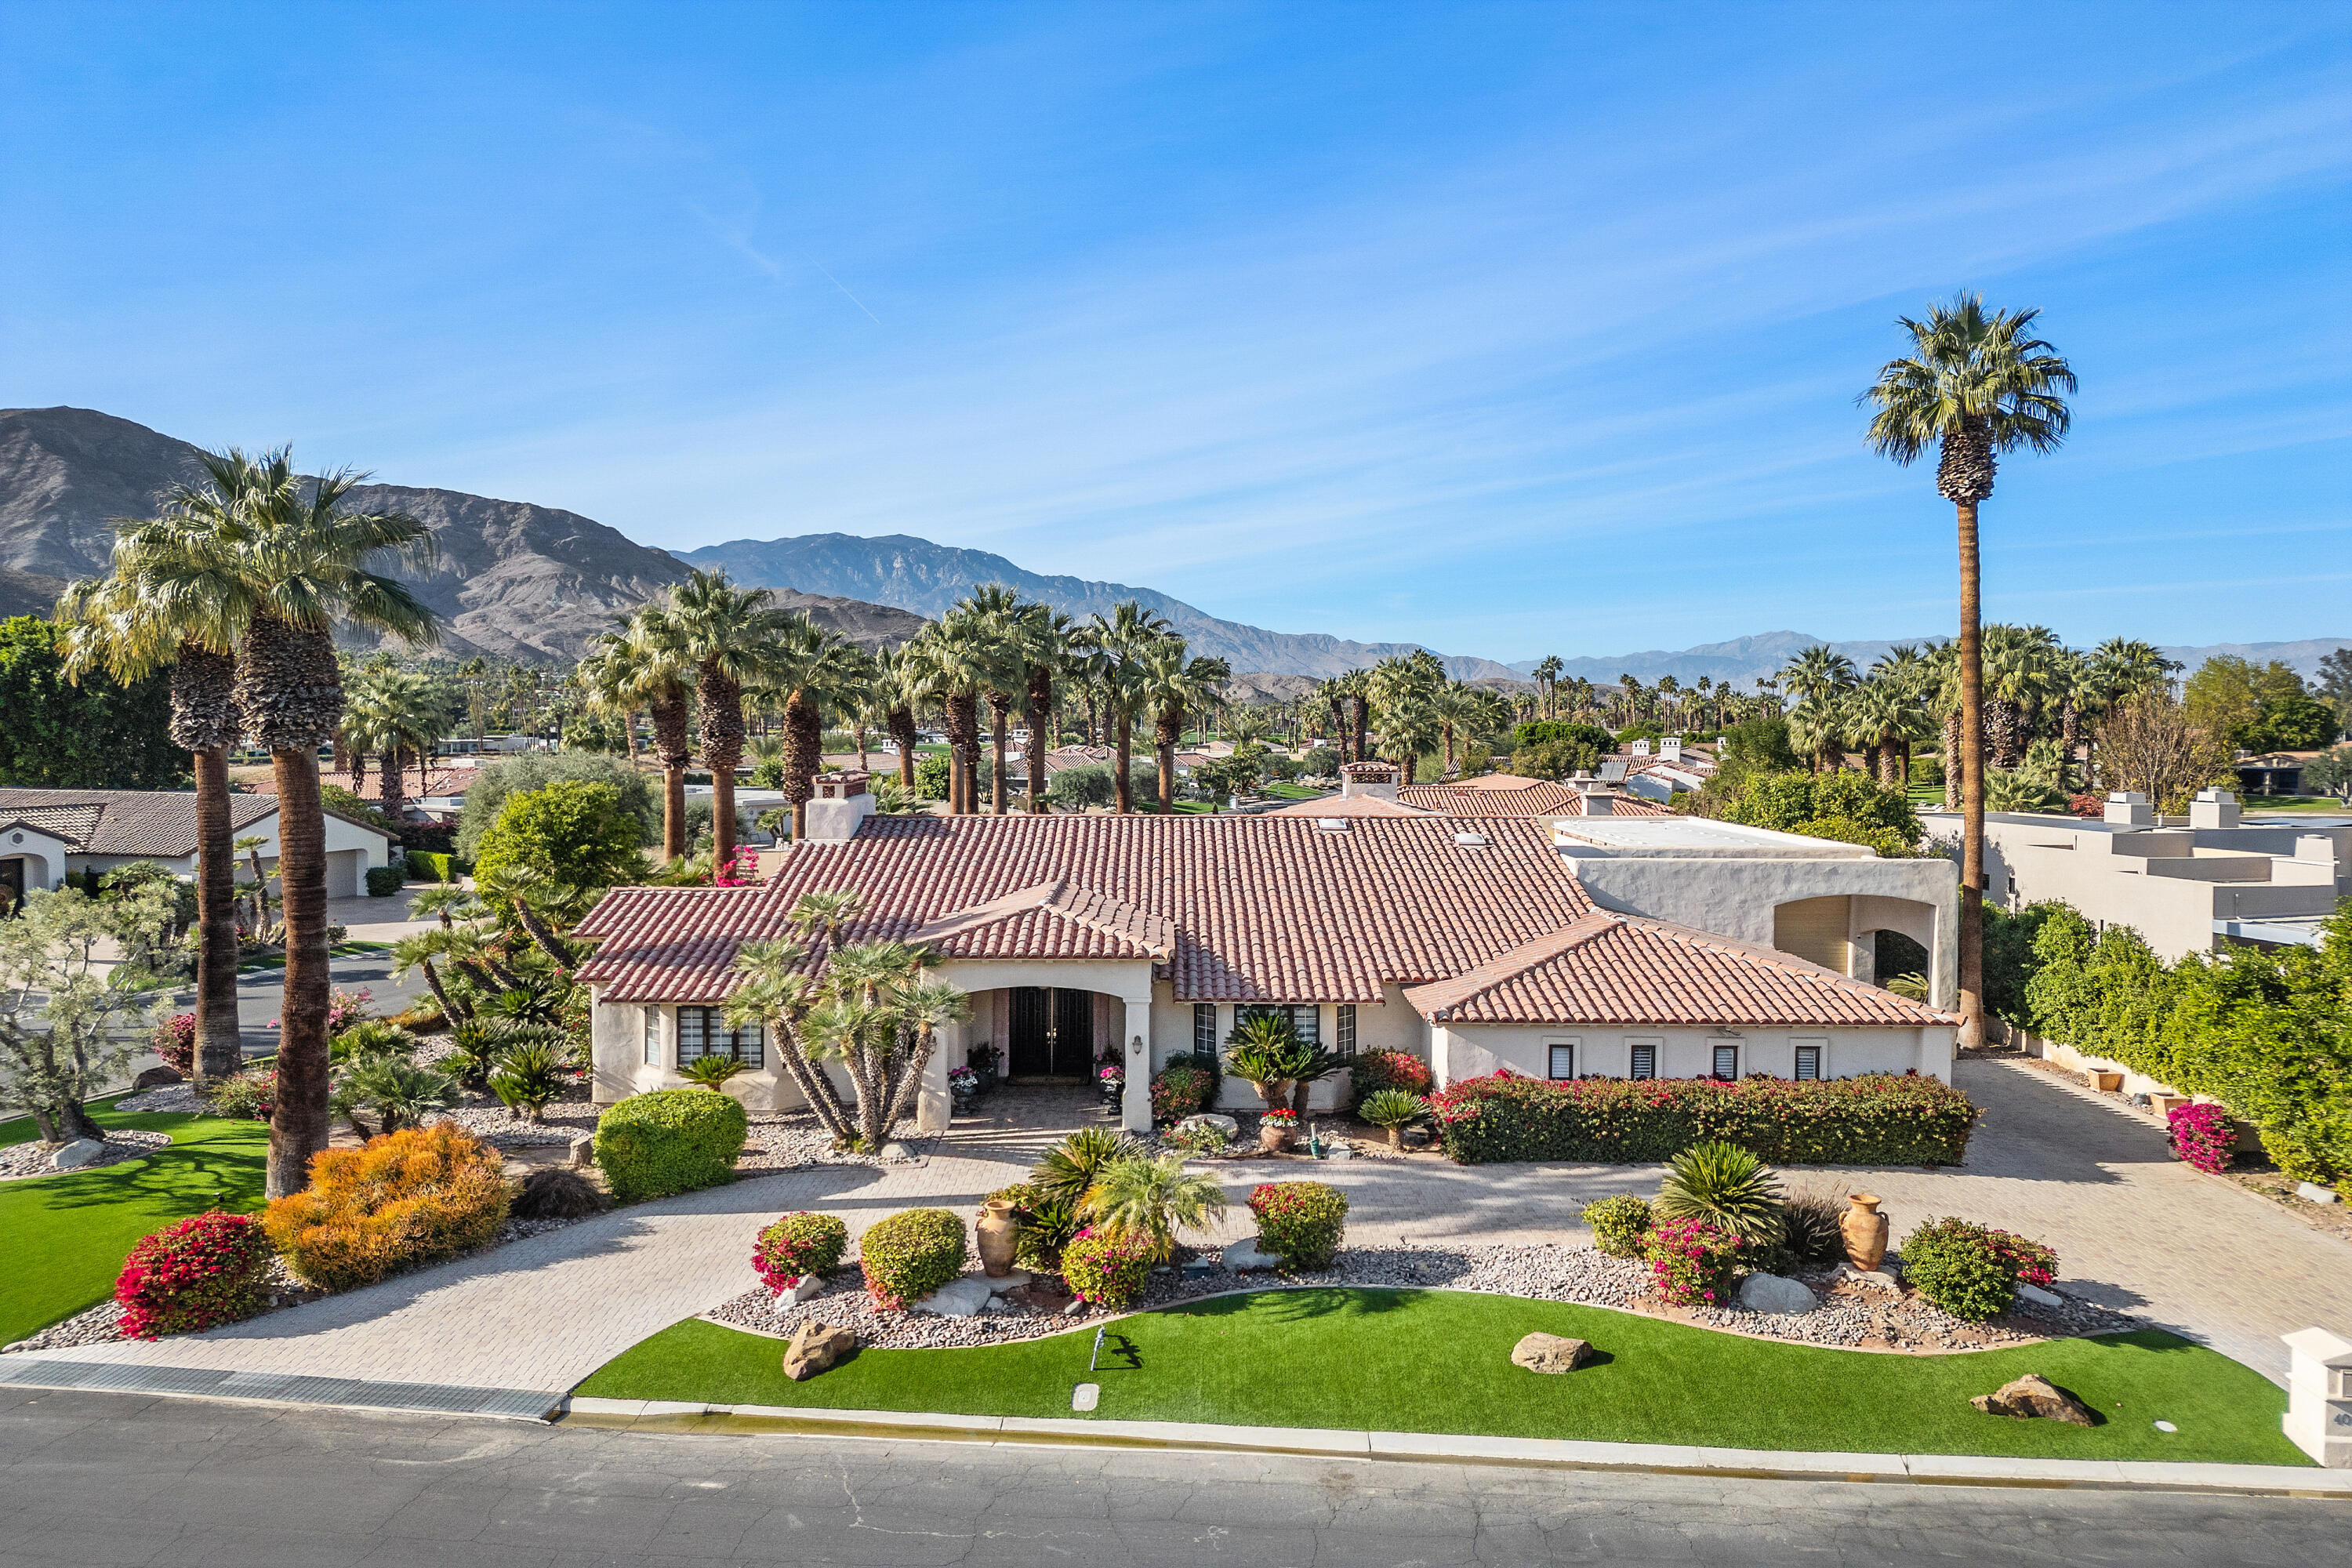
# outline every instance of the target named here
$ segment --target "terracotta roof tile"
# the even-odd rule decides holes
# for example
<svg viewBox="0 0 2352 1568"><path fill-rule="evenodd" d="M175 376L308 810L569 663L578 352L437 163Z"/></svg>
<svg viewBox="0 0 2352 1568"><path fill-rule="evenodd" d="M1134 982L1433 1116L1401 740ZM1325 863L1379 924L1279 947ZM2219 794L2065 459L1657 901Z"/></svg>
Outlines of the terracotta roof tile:
<svg viewBox="0 0 2352 1568"><path fill-rule="evenodd" d="M1515 775L1487 775L1444 784L1407 785L1398 790L1401 802L1452 816L1485 818L1582 816L1584 795L1565 783L1518 778ZM1612 814L1627 816L1664 816L1672 814L1662 805L1612 792ZM1509 782L1498 784L1490 781L1499 778Z"/></svg>
<svg viewBox="0 0 2352 1568"><path fill-rule="evenodd" d="M1442 814L1374 795L1359 795L1351 797L1336 796L1297 802L1256 815L1265 816L1324 817L1426 817Z"/></svg>

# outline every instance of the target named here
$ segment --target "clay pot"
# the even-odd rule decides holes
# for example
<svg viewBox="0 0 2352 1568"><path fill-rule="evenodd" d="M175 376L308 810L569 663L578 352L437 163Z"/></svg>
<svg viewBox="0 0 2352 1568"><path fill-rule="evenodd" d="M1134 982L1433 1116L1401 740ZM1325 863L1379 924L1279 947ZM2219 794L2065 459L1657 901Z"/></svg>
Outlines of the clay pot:
<svg viewBox="0 0 2352 1568"><path fill-rule="evenodd" d="M1296 1126L1275 1122L1261 1122L1259 1130L1260 1150L1265 1152L1284 1152L1290 1147L1296 1132Z"/></svg>
<svg viewBox="0 0 2352 1568"><path fill-rule="evenodd" d="M1876 1211L1880 1199L1873 1194L1850 1194L1850 1206L1839 1222L1849 1263L1859 1272L1877 1271L1887 1249L1890 1224L1889 1218Z"/></svg>
<svg viewBox="0 0 2352 1568"><path fill-rule="evenodd" d="M1013 1205L1005 1200L992 1200L983 1205L976 1225L979 1250L985 1274L990 1278L1003 1279L1010 1273L1016 1256L1016 1222L1013 1216Z"/></svg>

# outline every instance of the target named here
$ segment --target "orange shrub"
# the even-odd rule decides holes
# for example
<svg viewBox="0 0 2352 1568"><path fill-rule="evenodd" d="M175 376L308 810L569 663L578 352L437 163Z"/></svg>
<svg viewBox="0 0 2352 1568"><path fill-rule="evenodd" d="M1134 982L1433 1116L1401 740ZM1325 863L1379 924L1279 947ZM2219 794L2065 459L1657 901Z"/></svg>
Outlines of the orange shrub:
<svg viewBox="0 0 2352 1568"><path fill-rule="evenodd" d="M506 1220L509 1195L499 1153L449 1122L373 1137L362 1148L327 1150L313 1157L310 1189L272 1201L262 1220L272 1242L298 1276L320 1288L338 1291L373 1282L393 1273L473 1250L495 1239Z"/></svg>

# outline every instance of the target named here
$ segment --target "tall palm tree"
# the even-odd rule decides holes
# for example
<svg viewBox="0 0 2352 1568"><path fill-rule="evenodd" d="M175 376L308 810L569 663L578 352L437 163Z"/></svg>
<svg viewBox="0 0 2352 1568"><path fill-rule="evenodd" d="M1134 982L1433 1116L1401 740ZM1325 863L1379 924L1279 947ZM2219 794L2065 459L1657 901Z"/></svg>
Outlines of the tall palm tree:
<svg viewBox="0 0 2352 1568"><path fill-rule="evenodd" d="M445 714L441 688L424 671L402 669L386 658L362 667L348 683L348 702L343 731L359 753L378 752L382 759L379 797L383 813L397 824L405 812L404 759L417 757L421 774L425 774L434 742L440 738Z"/></svg>
<svg viewBox="0 0 2352 1568"><path fill-rule="evenodd" d="M603 707L631 712L642 707L651 718L655 757L664 774L663 859L675 861L687 854L685 778L692 750L690 696L695 668L667 598L662 596L616 618L617 629L598 638L586 662L583 679Z"/></svg>
<svg viewBox="0 0 2352 1568"><path fill-rule="evenodd" d="M1565 669L1565 663L1557 656L1547 656L1538 662L1531 672L1542 699L1543 717L1547 720L1556 719L1557 682Z"/></svg>
<svg viewBox="0 0 2352 1568"><path fill-rule="evenodd" d="M1030 640L1026 626L1030 608L1012 588L1001 584L980 585L949 613L967 616L974 631L972 644L982 696L990 709L992 732L991 812L1002 816L1009 813L1007 754L1011 715L1016 703L1025 698L1029 681Z"/></svg>
<svg viewBox="0 0 2352 1568"><path fill-rule="evenodd" d="M743 688L762 679L773 661L774 638L783 613L771 608L769 589L737 587L724 574L696 571L673 592L670 613L687 657L694 665L699 738L713 784L713 866L725 866L736 849L735 784L744 740Z"/></svg>
<svg viewBox="0 0 2352 1568"><path fill-rule="evenodd" d="M1897 319L1913 342L1911 353L1886 363L1859 401L1874 408L1865 437L1872 448L1906 467L1932 447L1938 448L1937 490L1955 506L1959 562L1958 739L1963 817L1959 953L1960 1047L1976 1048L1983 1044L1982 951L1984 751L1979 508L1992 492L1999 455L2021 447L2046 454L2061 445L2072 420L2063 395L2078 385L2074 373L2049 342L2031 335L2038 310L1986 312L1979 295L1962 294L1949 305L1932 305L1925 320Z"/></svg>
<svg viewBox="0 0 2352 1568"><path fill-rule="evenodd" d="M1168 636L1145 649L1139 667L1139 705L1154 721L1158 807L1163 814L1172 812L1176 754L1188 710L1204 707L1213 694L1212 687L1192 667L1203 661L1187 659L1186 644L1180 638Z"/></svg>
<svg viewBox="0 0 2352 1568"><path fill-rule="evenodd" d="M1069 616L1040 602L1028 606L1021 629L1028 674L1024 710L1031 738L1026 747L1027 809L1032 815L1045 814L1045 753L1055 742L1055 684L1067 669L1072 657L1075 631Z"/></svg>
<svg viewBox="0 0 2352 1568"><path fill-rule="evenodd" d="M909 669L924 700L940 707L948 740L950 769L949 807L952 815L969 815L977 812L979 739L978 711L988 650L988 631L969 614L951 609L909 645L912 660Z"/></svg>
<svg viewBox="0 0 2352 1568"><path fill-rule="evenodd" d="M1140 668L1142 658L1150 646L1168 635L1168 622L1145 609L1136 600L1116 605L1110 617L1095 615L1082 635L1085 647L1102 657L1100 679L1104 704L1114 729L1116 810L1122 815L1133 812L1130 770L1133 724L1143 705Z"/></svg>
<svg viewBox="0 0 2352 1568"><path fill-rule="evenodd" d="M798 843L806 834L806 802L814 795L814 779L823 766L824 707L854 700L869 676L871 666L860 650L803 614L784 616L774 625L767 668L759 678L762 690L784 693L783 792L791 809L793 838Z"/></svg>
<svg viewBox="0 0 2352 1568"><path fill-rule="evenodd" d="M438 619L403 582L371 569L380 563L423 568L436 555L427 526L403 512L358 512L343 503L363 475L343 469L314 480L295 473L288 447L251 458L234 449L205 464L222 495L239 498L228 511L166 514L119 542L117 563L173 595L212 595L240 632L235 696L246 736L272 754L278 804L279 876L288 953L266 1192L275 1197L307 1187L310 1157L325 1147L331 1131L327 1026L331 982L327 944L324 829L317 753L339 728L345 705L331 635L338 623L426 645L438 638Z"/></svg>
<svg viewBox="0 0 2352 1568"><path fill-rule="evenodd" d="M914 712L920 700L919 679L914 668L915 658L907 644L883 649L876 656L872 681L873 698L881 712L883 726L898 748L898 774L900 786L910 795L915 788L915 759L919 738Z"/></svg>

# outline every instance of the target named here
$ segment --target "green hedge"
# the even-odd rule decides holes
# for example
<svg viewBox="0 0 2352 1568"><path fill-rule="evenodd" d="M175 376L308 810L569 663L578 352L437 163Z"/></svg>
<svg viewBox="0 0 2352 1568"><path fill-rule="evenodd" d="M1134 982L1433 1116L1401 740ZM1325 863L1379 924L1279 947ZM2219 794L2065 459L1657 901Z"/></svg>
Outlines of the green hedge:
<svg viewBox="0 0 2352 1568"><path fill-rule="evenodd" d="M624 1202L662 1196L728 1182L748 1134L748 1118L741 1102L720 1091L692 1089L659 1090L630 1097L607 1110L598 1119L593 1152L614 1197Z"/></svg>
<svg viewBox="0 0 2352 1568"><path fill-rule="evenodd" d="M401 868L388 865L370 868L365 872L365 885L367 896L373 898L389 897L400 891L406 876Z"/></svg>
<svg viewBox="0 0 2352 1568"><path fill-rule="evenodd" d="M1450 1157L1462 1163L1534 1160L1587 1163L1660 1163L1696 1144L1718 1140L1734 1143L1776 1164L1958 1164L1979 1112L1961 1092L1931 1077L1876 1075L1831 1081L1593 1079L1558 1081L1500 1074L1460 1082L1432 1099L1444 1146Z"/></svg>
<svg viewBox="0 0 2352 1568"><path fill-rule="evenodd" d="M456 856L446 853L415 850L409 850L404 857L410 880L449 882L457 880L469 868Z"/></svg>
<svg viewBox="0 0 2352 1568"><path fill-rule="evenodd" d="M904 1211L878 1221L864 1233L859 1245L861 1268L870 1299L878 1309L897 1311L958 1279L967 1256L964 1221L950 1211L934 1208Z"/></svg>

